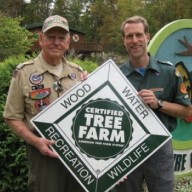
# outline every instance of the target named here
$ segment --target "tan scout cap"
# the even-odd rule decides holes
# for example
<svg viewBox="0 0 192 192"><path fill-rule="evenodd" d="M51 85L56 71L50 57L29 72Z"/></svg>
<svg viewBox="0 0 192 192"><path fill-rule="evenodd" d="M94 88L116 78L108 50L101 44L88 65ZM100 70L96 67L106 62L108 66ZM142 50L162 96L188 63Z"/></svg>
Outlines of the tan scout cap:
<svg viewBox="0 0 192 192"><path fill-rule="evenodd" d="M64 29L68 32L69 32L69 27L68 22L65 18L58 15L53 15L55 16L51 16L49 17L44 21L42 29L43 33L44 33L50 29L56 27L60 27Z"/></svg>

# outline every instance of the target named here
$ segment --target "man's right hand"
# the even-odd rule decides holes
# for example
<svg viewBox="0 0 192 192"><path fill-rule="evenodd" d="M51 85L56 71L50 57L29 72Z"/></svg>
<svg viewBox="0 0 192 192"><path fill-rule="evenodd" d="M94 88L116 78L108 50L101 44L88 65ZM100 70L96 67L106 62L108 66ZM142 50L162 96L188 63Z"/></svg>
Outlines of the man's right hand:
<svg viewBox="0 0 192 192"><path fill-rule="evenodd" d="M15 134L23 139L27 143L34 146L35 147L41 152L41 154L56 158L58 158L58 154L51 149L50 146L54 144L55 142L51 140L46 139L38 136L33 133L25 123L23 120L17 120L5 118L6 123L9 125Z"/></svg>
<svg viewBox="0 0 192 192"><path fill-rule="evenodd" d="M57 158L59 157L57 153L53 151L50 147L51 144L52 146L55 142L54 141L39 137L38 137L37 141L35 145L36 148L40 151L42 155L44 155L52 157Z"/></svg>

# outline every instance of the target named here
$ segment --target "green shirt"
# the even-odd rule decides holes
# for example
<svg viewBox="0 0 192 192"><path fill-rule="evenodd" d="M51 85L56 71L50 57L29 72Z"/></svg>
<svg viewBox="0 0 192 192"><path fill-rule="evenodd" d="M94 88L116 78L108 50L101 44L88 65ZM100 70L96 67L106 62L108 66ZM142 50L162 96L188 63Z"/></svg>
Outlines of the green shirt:
<svg viewBox="0 0 192 192"><path fill-rule="evenodd" d="M157 98L161 100L184 105L190 105L191 103L188 95L187 92L183 92L181 88L182 84L182 79L181 75L178 74L175 67L169 63L167 62L163 62L151 57L149 65L148 65L144 74L139 73L138 69L136 69L131 65L130 61L129 61L120 67L121 70L127 78L130 81L137 91L139 91L143 89L148 89L153 90ZM176 127L176 122L177 122L176 118L169 116L165 114L160 111L154 110L154 111L170 132L174 130Z"/></svg>

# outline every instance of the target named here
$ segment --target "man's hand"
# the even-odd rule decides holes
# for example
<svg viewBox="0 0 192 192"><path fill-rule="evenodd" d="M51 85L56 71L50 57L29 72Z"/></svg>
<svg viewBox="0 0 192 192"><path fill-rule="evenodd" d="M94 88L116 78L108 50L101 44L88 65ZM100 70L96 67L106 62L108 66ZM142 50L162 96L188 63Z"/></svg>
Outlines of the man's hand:
<svg viewBox="0 0 192 192"><path fill-rule="evenodd" d="M51 150L50 145L53 145L55 142L54 141L39 137L38 137L37 141L35 145L36 148L40 151L42 155L50 156L51 157L58 158L58 156L55 152Z"/></svg>
<svg viewBox="0 0 192 192"><path fill-rule="evenodd" d="M6 123L9 125L15 134L23 139L27 143L34 146L35 147L41 152L41 154L56 158L58 158L58 156L55 152L51 150L50 145L52 145L55 143L54 141L39 137L40 136L35 135L25 123L23 120L17 120L5 118Z"/></svg>
<svg viewBox="0 0 192 192"><path fill-rule="evenodd" d="M81 81L86 80L88 75L88 73L89 72L85 71L81 74Z"/></svg>
<svg viewBox="0 0 192 192"><path fill-rule="evenodd" d="M118 181L118 185L119 185L124 182L127 178L127 176L125 176Z"/></svg>
<svg viewBox="0 0 192 192"><path fill-rule="evenodd" d="M138 93L138 97L139 96L143 99L144 103L148 104L152 109L157 109L158 107L158 100L155 95L153 91L151 90L144 89L142 90Z"/></svg>

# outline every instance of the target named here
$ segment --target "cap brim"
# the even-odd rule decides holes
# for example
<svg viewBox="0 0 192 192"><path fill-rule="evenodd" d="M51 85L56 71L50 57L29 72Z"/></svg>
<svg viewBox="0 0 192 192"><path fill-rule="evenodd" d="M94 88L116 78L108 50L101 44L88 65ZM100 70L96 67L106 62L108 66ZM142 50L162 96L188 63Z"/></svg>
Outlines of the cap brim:
<svg viewBox="0 0 192 192"><path fill-rule="evenodd" d="M59 27L63 29L68 32L69 32L69 27L67 26L62 25L58 24L54 25L51 25L45 29L41 31L43 31L43 33L44 33L51 29L52 28Z"/></svg>

